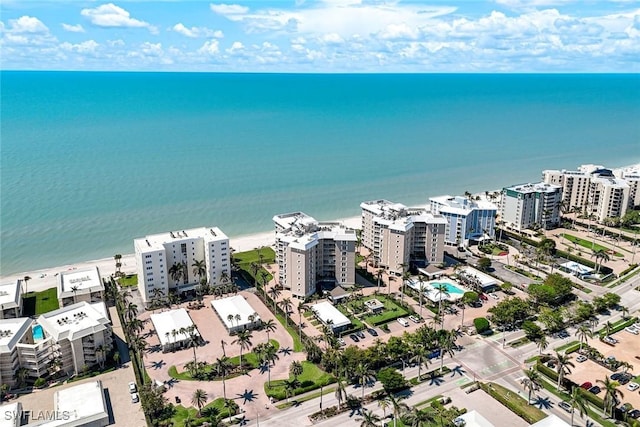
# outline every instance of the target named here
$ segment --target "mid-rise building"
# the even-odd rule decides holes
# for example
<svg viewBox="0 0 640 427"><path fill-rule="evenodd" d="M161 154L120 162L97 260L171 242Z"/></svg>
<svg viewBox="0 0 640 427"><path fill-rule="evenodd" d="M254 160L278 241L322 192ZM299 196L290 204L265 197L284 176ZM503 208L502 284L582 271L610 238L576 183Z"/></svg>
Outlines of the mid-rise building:
<svg viewBox="0 0 640 427"><path fill-rule="evenodd" d="M400 273L412 263L418 263L422 264L443 262L444 256L444 235L446 223L445 218L439 215L434 215L421 208L408 208L401 204L383 200L376 200L361 203L362 215L362 245L371 251L373 261L377 266L385 268L394 273Z"/></svg>
<svg viewBox="0 0 640 427"><path fill-rule="evenodd" d="M550 229L558 226L560 222L560 207L562 200L562 187L554 184L540 183L524 184L507 187L502 190L502 198L500 216L506 227L519 231L539 227L545 229Z"/></svg>
<svg viewBox="0 0 640 427"><path fill-rule="evenodd" d="M111 324L104 302L90 304L84 301L43 314L37 318L37 323L40 327L40 333L43 339L50 338L56 345L56 355L60 358L62 370L69 374L79 374L86 368L104 362L113 345Z"/></svg>
<svg viewBox="0 0 640 427"><path fill-rule="evenodd" d="M591 174L592 170L582 167L578 170L574 171L562 170L544 170L542 173L542 182L560 186L562 190L563 199L563 203L567 211L571 208L581 211L586 208L588 199Z"/></svg>
<svg viewBox="0 0 640 427"><path fill-rule="evenodd" d="M169 292L183 292L195 289L202 281L206 281L210 286L217 286L230 278L231 270L229 239L218 227L204 227L194 229L157 234L134 240L135 254L138 277L138 288L146 306L155 296L167 296ZM197 274L196 264L204 264L204 275Z"/></svg>
<svg viewBox="0 0 640 427"><path fill-rule="evenodd" d="M620 179L624 179L629 186L629 193L628 210L632 210L636 207L640 206L640 164L630 168L620 169L614 170L613 172L616 177Z"/></svg>
<svg viewBox="0 0 640 427"><path fill-rule="evenodd" d="M446 245L454 246L468 246L471 241L480 241L484 239L493 239L495 236L495 221L497 213L497 206L490 202L485 200L474 200L467 197L446 195L437 197L429 198L431 214L442 215L446 221L444 241Z"/></svg>
<svg viewBox="0 0 640 427"><path fill-rule="evenodd" d="M0 285L0 319L15 318L20 317L22 304L22 291L19 280L18 280Z"/></svg>
<svg viewBox="0 0 640 427"><path fill-rule="evenodd" d="M104 286L97 266L85 269L77 270L70 270L62 272L58 275L58 295L59 305L62 307L84 301L89 303L100 302L104 300Z"/></svg>
<svg viewBox="0 0 640 427"><path fill-rule="evenodd" d="M628 183L623 179L616 178L610 170L604 170L599 173L592 175L590 186L590 202L588 206L588 213L594 216L596 221L603 222L608 218L621 218L626 212L629 205L629 197L630 187Z"/></svg>
<svg viewBox="0 0 640 427"><path fill-rule="evenodd" d="M278 276L279 284L291 291L294 297L304 299L317 291L317 285L322 282L330 282L338 285L355 283L355 245L357 238L355 231L337 222L318 222L313 218L301 212L284 214L273 216L276 234L276 261L279 267Z"/></svg>

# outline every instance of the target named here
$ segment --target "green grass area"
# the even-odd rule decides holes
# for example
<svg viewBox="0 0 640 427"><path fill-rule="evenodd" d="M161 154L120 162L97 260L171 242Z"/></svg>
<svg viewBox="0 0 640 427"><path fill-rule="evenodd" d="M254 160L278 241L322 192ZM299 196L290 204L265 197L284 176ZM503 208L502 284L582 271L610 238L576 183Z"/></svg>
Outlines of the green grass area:
<svg viewBox="0 0 640 427"><path fill-rule="evenodd" d="M293 400L289 402L285 402L277 404L276 407L279 409L286 409L292 406L320 397L320 395L326 395L330 393L334 393L337 387L335 386L331 386L329 387L324 387L322 392L318 391L317 392L309 393L302 397L298 397Z"/></svg>
<svg viewBox="0 0 640 427"><path fill-rule="evenodd" d="M542 280L542 278L520 267L512 266L505 266L504 268L514 271L520 274L533 280Z"/></svg>
<svg viewBox="0 0 640 427"><path fill-rule="evenodd" d="M395 303L393 300L382 295L374 296L364 299L365 301L371 299L376 298L385 305L385 309L379 314L375 315L371 315L364 317L364 321L371 326L375 326L392 321L400 317L408 316L409 312Z"/></svg>
<svg viewBox="0 0 640 427"><path fill-rule="evenodd" d="M335 377L319 368L319 367L312 363L307 361L302 361L303 372L298 378L300 385L299 387L293 390L292 396L293 396L317 389L322 385L324 386L332 383L336 381ZM271 380L271 387L265 382L264 387L265 393L277 400L281 400L286 399L285 386L285 380ZM292 380L295 378L291 375L288 380Z"/></svg>
<svg viewBox="0 0 640 427"><path fill-rule="evenodd" d="M555 348L554 350L559 352L567 349L573 346L576 346L576 344L579 348L579 341L572 341L568 343L567 343Z"/></svg>
<svg viewBox="0 0 640 427"><path fill-rule="evenodd" d="M257 279L258 283L262 283L262 274L264 271L267 275L267 280L270 281L273 277L268 271L263 268L259 269L255 277L251 265L253 263L261 264L260 254L262 257L262 264L273 264L275 261L275 251L269 247L262 247L259 252L257 249L249 251L234 253L233 258L237 266L242 272L246 279L250 279L251 284Z"/></svg>
<svg viewBox="0 0 640 427"><path fill-rule="evenodd" d="M609 334L612 334L622 330L627 327L635 323L637 319L636 317L632 317L628 319L622 319L617 321L612 324L610 329ZM606 327L604 327L595 333L596 336L604 337L607 333Z"/></svg>
<svg viewBox="0 0 640 427"><path fill-rule="evenodd" d="M291 322L287 327L287 323L283 315L279 313L275 314L275 316L280 323L291 336L293 341L293 352L300 352L304 351L304 346L300 338L298 329Z"/></svg>
<svg viewBox="0 0 640 427"><path fill-rule="evenodd" d="M482 389L503 405L530 424L532 424L541 420L547 416L544 412L532 405L528 404L527 400L521 397L517 394L495 383L483 383L481 385Z"/></svg>
<svg viewBox="0 0 640 427"><path fill-rule="evenodd" d="M205 415L211 407L218 414L217 419L221 419L229 417L229 409L225 405L224 398L217 398L202 408L203 418L197 418L197 409L193 407L184 408L186 407L179 405L175 406L175 412L171 420L174 427L184 427L186 419L190 419L190 426L198 426L208 421L211 422ZM231 416L235 415L236 411L231 407Z"/></svg>
<svg viewBox="0 0 640 427"><path fill-rule="evenodd" d="M565 233L561 236L569 241L590 250L597 251L601 250L613 255L617 257L623 257L624 255L607 247L601 245L592 241L587 240Z"/></svg>
<svg viewBox="0 0 640 427"><path fill-rule="evenodd" d="M535 355L525 360L525 363L530 363L535 362L540 359L540 355Z"/></svg>
<svg viewBox="0 0 640 427"><path fill-rule="evenodd" d="M131 274L122 277L118 279L118 283L123 287L129 287L136 286L138 285L138 281L137 274Z"/></svg>
<svg viewBox="0 0 640 427"><path fill-rule="evenodd" d="M530 341L527 337L523 337L516 340L510 342L507 344L511 347L516 348L526 344L530 342Z"/></svg>
<svg viewBox="0 0 640 427"><path fill-rule="evenodd" d="M414 405L413 406L419 409L425 409L425 407L427 407L433 402L443 397L444 396L439 394L437 395L432 397L426 400L420 402Z"/></svg>
<svg viewBox="0 0 640 427"><path fill-rule="evenodd" d="M23 316L33 316L43 314L58 309L59 305L57 295L57 288L53 287L40 292L29 292L23 295Z"/></svg>

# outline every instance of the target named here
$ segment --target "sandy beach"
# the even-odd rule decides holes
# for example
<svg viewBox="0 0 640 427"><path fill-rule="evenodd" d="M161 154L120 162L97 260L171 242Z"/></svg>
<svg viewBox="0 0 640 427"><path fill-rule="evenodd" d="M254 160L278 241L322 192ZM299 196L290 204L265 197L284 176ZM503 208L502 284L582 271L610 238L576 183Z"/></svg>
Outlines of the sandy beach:
<svg viewBox="0 0 640 427"><path fill-rule="evenodd" d="M100 272L101 276L105 277L115 273L115 261L113 256L105 258L92 260L59 266L30 271L4 276L0 276L0 283L9 283L21 280L26 276L32 277L27 284L27 291L40 291L57 286L58 282L59 273L70 270L79 270L91 267L97 266ZM262 246L273 246L275 242L275 235L274 231L265 232L242 236L230 237L230 245L237 252L247 251ZM122 254L121 264L122 263L121 271L126 274L134 274L136 271L136 264L134 254ZM353 228L361 228L360 217L351 217L335 220L343 223L347 226Z"/></svg>

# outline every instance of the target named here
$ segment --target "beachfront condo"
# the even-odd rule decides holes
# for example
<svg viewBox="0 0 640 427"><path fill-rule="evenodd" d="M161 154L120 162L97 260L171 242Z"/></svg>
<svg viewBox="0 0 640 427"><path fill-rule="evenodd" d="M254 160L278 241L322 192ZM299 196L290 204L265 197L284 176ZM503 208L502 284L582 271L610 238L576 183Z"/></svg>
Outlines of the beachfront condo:
<svg viewBox="0 0 640 427"><path fill-rule="evenodd" d="M431 213L441 215L446 219L445 236L445 244L451 246L467 246L473 241L477 242L495 238L495 221L497 213L497 206L486 200L475 200L470 197L454 196L444 195L446 196L433 197L429 199Z"/></svg>
<svg viewBox="0 0 640 427"><path fill-rule="evenodd" d="M193 290L204 281L211 286L218 286L231 277L230 247L228 238L218 227L204 227L194 229L156 234L134 240L135 256L137 265L138 287L144 304L148 305L156 295L167 297L170 291L180 293ZM204 274L200 275L194 265L204 262Z"/></svg>
<svg viewBox="0 0 640 427"><path fill-rule="evenodd" d="M90 268L78 270L70 270L62 272L58 275L58 298L60 307L62 307L84 301L91 303L104 301L104 285L101 279L98 267L90 267Z"/></svg>
<svg viewBox="0 0 640 427"><path fill-rule="evenodd" d="M543 170L543 182L553 184L562 186L565 211L575 210L590 217L596 221L602 223L608 218L617 218L622 217L630 206L635 206L637 195L637 180L634 172L628 172L628 178L616 176L613 171L602 166L589 164L580 166L577 171L557 170ZM635 191L632 199L630 195L632 186Z"/></svg>
<svg viewBox="0 0 640 427"><path fill-rule="evenodd" d="M636 166L631 168L625 169L618 169L613 171L615 176L620 179L624 179L629 186L629 193L628 210L632 210L640 206L640 166Z"/></svg>
<svg viewBox="0 0 640 427"><path fill-rule="evenodd" d="M16 388L28 380L47 375L47 369L53 354L53 349L51 340L40 339L38 332L38 326L32 318L13 318L0 320L0 384L7 384L12 388ZM20 368L25 368L23 372L19 374Z"/></svg>
<svg viewBox="0 0 640 427"><path fill-rule="evenodd" d="M557 227L560 222L560 206L562 199L562 187L558 185L544 183L523 184L507 187L502 190L502 200L500 213L500 217L506 227L520 232L525 229L532 229L536 228L551 229Z"/></svg>
<svg viewBox="0 0 640 427"><path fill-rule="evenodd" d="M318 222L313 218L301 212L296 212L273 216L276 234L276 261L278 265L278 283L286 289L289 289L294 297L303 299L315 293L318 289L318 285L325 283L332 285L355 284L355 245L357 238L355 231L337 222Z"/></svg>
<svg viewBox="0 0 640 427"><path fill-rule="evenodd" d="M15 318L20 317L22 304L22 290L20 284L20 280L13 280L15 281L3 284L0 284L0 319Z"/></svg>
<svg viewBox="0 0 640 427"><path fill-rule="evenodd" d="M430 263L441 263L444 259L444 238L446 219L440 215L434 215L421 208L408 208L400 203L396 203L385 200L376 200L361 203L362 217L362 245L371 251L372 261L376 266L387 269L390 273L403 274L403 268L407 268L412 264L423 266Z"/></svg>

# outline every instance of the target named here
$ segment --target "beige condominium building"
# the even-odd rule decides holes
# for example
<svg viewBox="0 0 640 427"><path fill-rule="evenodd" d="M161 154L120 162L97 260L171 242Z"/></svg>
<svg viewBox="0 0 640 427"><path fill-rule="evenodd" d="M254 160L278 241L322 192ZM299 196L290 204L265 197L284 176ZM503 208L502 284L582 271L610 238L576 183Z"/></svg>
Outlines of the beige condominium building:
<svg viewBox="0 0 640 427"><path fill-rule="evenodd" d="M404 268L408 268L411 263L441 263L444 258L444 239L446 220L442 215L434 215L421 208L408 208L400 203L396 203L385 200L376 200L361 203L362 215L362 245L370 250L372 255L372 260L377 266L388 269L392 273L401 274Z"/></svg>
<svg viewBox="0 0 640 427"><path fill-rule="evenodd" d="M572 209L591 216L598 222L602 222L608 218L622 217L630 206L634 206L637 198L637 178L635 172L627 172L626 178L622 172L618 178L611 170L599 165L581 165L577 171L557 170L543 170L543 182L562 186L563 200L564 206L566 210ZM631 190L636 190L631 197Z"/></svg>
<svg viewBox="0 0 640 427"><path fill-rule="evenodd" d="M507 187L502 190L502 199L500 216L506 227L519 231L536 227L546 229L550 229L558 226L560 222L560 206L562 199L562 187L554 184L540 183L524 184Z"/></svg>
<svg viewBox="0 0 640 427"><path fill-rule="evenodd" d="M204 227L194 229L170 232L152 235L134 240L135 256L137 266L138 288L146 306L156 295L168 296L169 291L182 292L193 290L205 279L212 287L220 284L231 275L230 249L228 237L217 227ZM205 266L205 273L202 278L194 272L194 263L203 261Z"/></svg>
<svg viewBox="0 0 640 427"><path fill-rule="evenodd" d="M303 299L315 293L320 282L331 282L337 284L355 284L355 246L357 239L355 231L337 222L318 222L313 218L301 212L296 212L273 216L276 234L276 260L279 268L278 277L279 284L291 291L294 297Z"/></svg>
<svg viewBox="0 0 640 427"><path fill-rule="evenodd" d="M640 165L635 165L634 167L619 169L614 170L613 172L616 177L620 179L624 179L629 186L629 195L628 210L632 210L636 207L640 206Z"/></svg>
<svg viewBox="0 0 640 427"><path fill-rule="evenodd" d="M15 280L15 281L3 284L0 284L0 319L15 318L20 317L21 313L22 299L22 291L19 280Z"/></svg>
<svg viewBox="0 0 640 427"><path fill-rule="evenodd" d="M58 276L58 295L59 305L62 307L84 301L91 303L104 301L104 286L97 266L85 269L77 270L70 270L62 272Z"/></svg>

